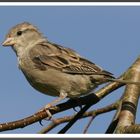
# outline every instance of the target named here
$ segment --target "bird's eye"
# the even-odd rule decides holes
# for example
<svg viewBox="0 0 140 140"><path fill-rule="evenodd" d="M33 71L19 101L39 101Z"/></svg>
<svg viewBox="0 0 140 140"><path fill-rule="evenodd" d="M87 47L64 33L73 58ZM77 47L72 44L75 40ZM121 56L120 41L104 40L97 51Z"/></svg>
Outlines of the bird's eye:
<svg viewBox="0 0 140 140"><path fill-rule="evenodd" d="M22 31L18 31L17 34L17 36L21 36L22 35Z"/></svg>

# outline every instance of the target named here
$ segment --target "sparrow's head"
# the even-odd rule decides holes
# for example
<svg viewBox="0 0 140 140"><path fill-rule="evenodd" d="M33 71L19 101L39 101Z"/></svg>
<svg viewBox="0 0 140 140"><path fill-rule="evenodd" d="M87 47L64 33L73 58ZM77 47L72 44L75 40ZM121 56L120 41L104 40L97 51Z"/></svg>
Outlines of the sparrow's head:
<svg viewBox="0 0 140 140"><path fill-rule="evenodd" d="M19 48L23 47L27 47L28 45L29 44L30 44L36 41L41 38L42 38L42 34L40 33L36 27L31 24L27 22L23 22L23 23L17 25L10 29L9 33L6 35L6 39L5 40L2 44L4 46L11 46L15 49L13 50L17 50Z"/></svg>

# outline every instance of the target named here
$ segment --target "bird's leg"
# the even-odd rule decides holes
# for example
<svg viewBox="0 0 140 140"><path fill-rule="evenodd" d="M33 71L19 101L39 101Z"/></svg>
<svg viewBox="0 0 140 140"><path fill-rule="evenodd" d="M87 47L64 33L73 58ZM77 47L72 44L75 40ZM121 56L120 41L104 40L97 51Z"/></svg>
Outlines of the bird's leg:
<svg viewBox="0 0 140 140"><path fill-rule="evenodd" d="M45 106L45 109L48 109L54 105L67 97L67 93L61 92L60 93L60 94L58 98L54 100L50 103Z"/></svg>
<svg viewBox="0 0 140 140"><path fill-rule="evenodd" d="M49 119L49 121L52 117L52 114L50 113L49 108L50 108L55 105L55 104L59 102L67 97L67 93L61 92L60 93L59 97L48 104L47 105L46 104L44 108L39 111L41 111L45 109L45 110L47 114L48 115L47 120Z"/></svg>

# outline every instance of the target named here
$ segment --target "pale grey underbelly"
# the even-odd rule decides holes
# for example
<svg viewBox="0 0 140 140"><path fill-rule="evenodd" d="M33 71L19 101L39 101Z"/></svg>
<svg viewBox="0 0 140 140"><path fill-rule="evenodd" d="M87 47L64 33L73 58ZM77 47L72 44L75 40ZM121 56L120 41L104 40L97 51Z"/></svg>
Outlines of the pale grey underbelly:
<svg viewBox="0 0 140 140"><path fill-rule="evenodd" d="M88 76L84 76L76 75L66 74L52 69L44 71L39 71L35 69L34 70L26 72L23 71L25 70L22 70L27 80L28 80L32 87L33 87L40 92L47 95L54 96L59 96L60 92L64 92L67 93L68 97L72 98L74 97L78 97L82 95L87 94L93 89L97 86L93 84L92 84Z"/></svg>

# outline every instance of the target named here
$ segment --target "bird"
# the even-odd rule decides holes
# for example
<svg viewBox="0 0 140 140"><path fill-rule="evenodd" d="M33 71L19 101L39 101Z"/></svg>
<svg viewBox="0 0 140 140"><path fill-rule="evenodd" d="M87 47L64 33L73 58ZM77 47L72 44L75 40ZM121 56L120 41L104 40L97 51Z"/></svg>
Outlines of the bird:
<svg viewBox="0 0 140 140"><path fill-rule="evenodd" d="M28 22L23 22L16 25L10 29L2 45L5 46L11 46L16 54L18 60L18 64L19 68L23 73L30 85L38 91L43 94L58 97L44 107L49 108L60 101L66 98L74 99L88 94L95 89L100 85L115 80L113 74L105 70L96 64L83 57L73 50L49 41L48 38L43 35L36 26Z"/></svg>

